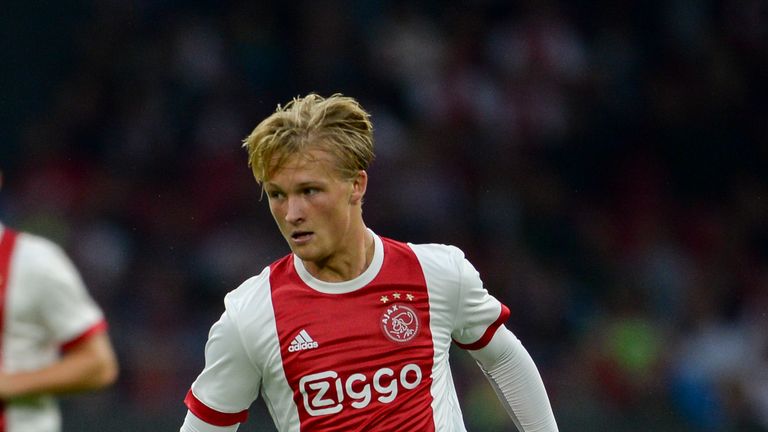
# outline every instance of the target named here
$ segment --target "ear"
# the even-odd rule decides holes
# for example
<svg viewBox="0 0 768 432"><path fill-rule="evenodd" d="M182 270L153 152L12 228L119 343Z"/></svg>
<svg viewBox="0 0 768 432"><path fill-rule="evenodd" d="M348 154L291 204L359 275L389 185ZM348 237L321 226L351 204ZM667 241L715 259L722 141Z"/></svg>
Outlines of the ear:
<svg viewBox="0 0 768 432"><path fill-rule="evenodd" d="M352 188L350 198L350 204L361 204L367 188L368 177L366 170L360 170L356 176L352 181Z"/></svg>

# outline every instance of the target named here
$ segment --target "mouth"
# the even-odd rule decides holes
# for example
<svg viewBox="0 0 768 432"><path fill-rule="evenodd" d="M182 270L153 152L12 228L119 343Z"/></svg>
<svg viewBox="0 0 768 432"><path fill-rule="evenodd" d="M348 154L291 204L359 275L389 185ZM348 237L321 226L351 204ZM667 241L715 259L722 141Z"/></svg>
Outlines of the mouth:
<svg viewBox="0 0 768 432"><path fill-rule="evenodd" d="M308 242L313 235L315 233L308 231L296 231L292 233L291 234L291 239L296 243L300 244Z"/></svg>

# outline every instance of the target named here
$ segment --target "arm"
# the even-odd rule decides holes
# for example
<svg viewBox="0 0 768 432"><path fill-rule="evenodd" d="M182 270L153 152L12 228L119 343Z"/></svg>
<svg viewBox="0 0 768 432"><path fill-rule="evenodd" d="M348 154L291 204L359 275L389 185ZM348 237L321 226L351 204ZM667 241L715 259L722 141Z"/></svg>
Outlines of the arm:
<svg viewBox="0 0 768 432"><path fill-rule="evenodd" d="M251 363L244 349L236 325L226 311L211 328L205 350L205 367L192 385L184 401L188 408L187 414L181 427L181 432L234 432L247 417L248 409L259 393L261 374Z"/></svg>
<svg viewBox="0 0 768 432"><path fill-rule="evenodd" d="M478 362L493 386L505 408L521 432L554 432L558 430L542 380L532 359L520 342L503 324L510 317L510 311L485 289L477 271L458 248L441 249L450 255L439 254L440 249L433 247L434 258L425 252L421 259L423 266L430 266L428 276L433 284L443 287L441 295L454 295L456 303L455 314L451 336L456 345L468 351Z"/></svg>
<svg viewBox="0 0 768 432"><path fill-rule="evenodd" d="M182 432L236 432L240 423L228 426L218 426L212 425L200 419L188 410L183 424L180 430Z"/></svg>
<svg viewBox="0 0 768 432"><path fill-rule="evenodd" d="M5 400L30 395L44 393L66 393L98 389L110 385L117 379L118 367L115 355L108 334L102 330L69 347L60 360L40 370L11 373L0 373L0 399Z"/></svg>
<svg viewBox="0 0 768 432"><path fill-rule="evenodd" d="M499 398L520 432L558 432L557 426L544 385L535 364L529 354L512 332L502 325L484 348L469 352L479 364L491 383Z"/></svg>

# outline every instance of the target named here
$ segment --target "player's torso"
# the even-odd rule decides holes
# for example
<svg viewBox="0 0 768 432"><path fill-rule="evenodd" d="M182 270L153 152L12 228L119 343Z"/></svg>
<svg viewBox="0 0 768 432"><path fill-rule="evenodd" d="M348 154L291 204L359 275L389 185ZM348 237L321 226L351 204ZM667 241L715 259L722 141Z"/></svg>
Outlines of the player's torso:
<svg viewBox="0 0 768 432"><path fill-rule="evenodd" d="M29 256L33 251L28 248L24 234L16 235L13 248L6 264L0 268L0 276L3 280L0 303L2 310L2 339L0 343L0 367L5 372L13 372L38 369L55 361L58 355L58 346L53 342L50 329L46 328L40 318L41 311L40 302L45 300L40 298L38 292L27 283L29 276L27 267ZM50 432L59 431L61 426L60 414L55 401L50 395L23 398L3 405L0 432Z"/></svg>
<svg viewBox="0 0 768 432"><path fill-rule="evenodd" d="M284 374L302 430L325 431L352 431L435 430L435 389L441 389L438 398L455 399L448 363L448 351L450 344L449 305L430 296L421 267L413 252L406 245L384 240L385 253L381 269L372 280L363 287L346 293L325 293L309 287L293 269L293 263L289 258L273 265L270 273L271 301L278 344L273 349L280 351L267 356L274 363L265 367ZM261 390L268 401L273 387L278 394L282 385L279 380L265 380ZM459 415L453 421L457 423L455 430L463 430Z"/></svg>

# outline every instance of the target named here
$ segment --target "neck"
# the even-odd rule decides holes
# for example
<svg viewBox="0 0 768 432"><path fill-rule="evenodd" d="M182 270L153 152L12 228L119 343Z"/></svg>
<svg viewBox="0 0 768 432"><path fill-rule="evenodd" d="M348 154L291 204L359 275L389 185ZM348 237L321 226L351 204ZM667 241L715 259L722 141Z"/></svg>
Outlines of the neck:
<svg viewBox="0 0 768 432"><path fill-rule="evenodd" d="M363 273L368 267L372 261L375 249L373 236L365 227L358 233L351 236L348 246L343 252L339 252L323 260L317 261L302 261L306 269L313 277L326 282L342 282L354 279Z"/></svg>

